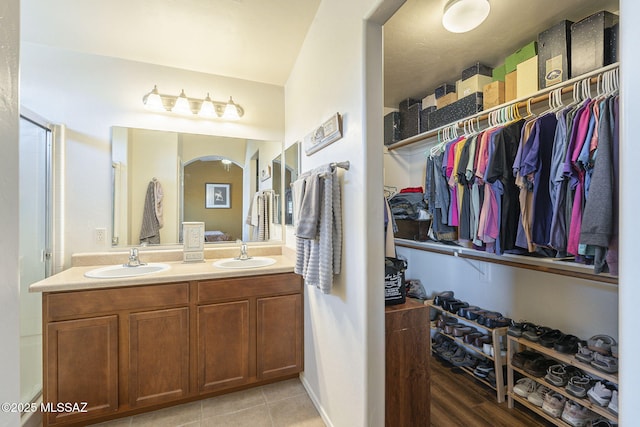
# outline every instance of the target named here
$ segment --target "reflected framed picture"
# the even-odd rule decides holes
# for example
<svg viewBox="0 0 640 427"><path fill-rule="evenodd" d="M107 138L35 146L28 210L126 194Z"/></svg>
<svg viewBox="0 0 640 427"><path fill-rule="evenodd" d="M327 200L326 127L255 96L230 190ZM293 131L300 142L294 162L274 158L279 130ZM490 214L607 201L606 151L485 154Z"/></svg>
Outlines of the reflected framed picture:
<svg viewBox="0 0 640 427"><path fill-rule="evenodd" d="M205 208L209 209L212 208L230 208L230 184L214 183L205 183Z"/></svg>

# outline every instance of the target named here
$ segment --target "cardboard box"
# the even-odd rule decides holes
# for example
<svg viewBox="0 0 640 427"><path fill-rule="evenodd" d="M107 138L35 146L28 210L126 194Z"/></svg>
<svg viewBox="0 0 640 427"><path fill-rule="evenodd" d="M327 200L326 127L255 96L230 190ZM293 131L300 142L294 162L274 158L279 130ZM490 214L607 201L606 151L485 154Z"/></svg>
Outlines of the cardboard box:
<svg viewBox="0 0 640 427"><path fill-rule="evenodd" d="M461 81L458 90L458 99L461 99L473 93L482 92L485 85L492 82L492 77L484 75L476 74L465 80Z"/></svg>
<svg viewBox="0 0 640 427"><path fill-rule="evenodd" d="M517 98L517 70L512 72L505 75L505 102L511 101Z"/></svg>
<svg viewBox="0 0 640 427"><path fill-rule="evenodd" d="M483 92L478 92L456 101L451 104L444 107L433 112L429 115L429 130L453 123L481 111L483 106Z"/></svg>
<svg viewBox="0 0 640 427"><path fill-rule="evenodd" d="M394 143L400 141L401 137L400 120L400 112L394 111L384 116L384 144L389 145Z"/></svg>
<svg viewBox="0 0 640 427"><path fill-rule="evenodd" d="M570 63L571 41L571 21L564 20L542 32L538 36L538 83L539 89L543 89L569 79L571 70Z"/></svg>
<svg viewBox="0 0 640 427"><path fill-rule="evenodd" d="M493 81L500 81L504 82L505 80L506 68L505 64L503 64L493 69L492 75Z"/></svg>
<svg viewBox="0 0 640 427"><path fill-rule="evenodd" d="M517 80L516 84L517 90L516 89L517 98L523 98L538 92L538 57L537 55L517 65Z"/></svg>
<svg viewBox="0 0 640 427"><path fill-rule="evenodd" d="M515 52L507 57L505 60L505 70L507 74L516 70L518 64L527 60L537 55L537 41L532 41Z"/></svg>
<svg viewBox="0 0 640 427"><path fill-rule="evenodd" d="M422 105L422 109L425 109L431 107L436 107L436 101L435 94L431 94L423 98L421 103Z"/></svg>
<svg viewBox="0 0 640 427"><path fill-rule="evenodd" d="M492 76L493 71L491 67L485 65L477 61L476 63L462 71L461 80L466 80L477 74L485 76Z"/></svg>
<svg viewBox="0 0 640 427"><path fill-rule="evenodd" d="M438 99L450 93L455 92L455 85L449 84L443 84L435 89L435 95L436 99Z"/></svg>
<svg viewBox="0 0 640 427"><path fill-rule="evenodd" d="M483 109L486 110L497 106L505 103L505 82L501 81L495 81L488 84L483 87Z"/></svg>
<svg viewBox="0 0 640 427"><path fill-rule="evenodd" d="M457 93L455 92L451 92L436 100L437 108L438 109L440 109L458 100Z"/></svg>
<svg viewBox="0 0 640 427"><path fill-rule="evenodd" d="M618 23L618 16L605 11L601 11L571 25L571 76L574 78L612 63L611 40L611 30L614 25Z"/></svg>

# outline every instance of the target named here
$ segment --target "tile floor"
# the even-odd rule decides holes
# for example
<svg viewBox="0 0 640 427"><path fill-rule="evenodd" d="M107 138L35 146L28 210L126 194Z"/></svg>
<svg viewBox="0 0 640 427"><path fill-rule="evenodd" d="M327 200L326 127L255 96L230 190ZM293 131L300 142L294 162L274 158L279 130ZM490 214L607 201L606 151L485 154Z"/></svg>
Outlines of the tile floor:
<svg viewBox="0 0 640 427"><path fill-rule="evenodd" d="M326 427L299 379L292 379L255 388L172 407L152 412L92 425L96 427L196 427L224 427L228 426L241 427L245 426L256 427Z"/></svg>

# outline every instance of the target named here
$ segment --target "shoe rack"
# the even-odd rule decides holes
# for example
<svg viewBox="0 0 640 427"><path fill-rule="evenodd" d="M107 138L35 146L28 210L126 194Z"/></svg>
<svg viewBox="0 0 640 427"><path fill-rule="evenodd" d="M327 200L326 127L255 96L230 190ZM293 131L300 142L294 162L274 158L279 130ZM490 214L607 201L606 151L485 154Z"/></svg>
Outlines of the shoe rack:
<svg viewBox="0 0 640 427"><path fill-rule="evenodd" d="M544 377L535 377L524 370L512 365L511 361L514 354L526 350L534 351L563 364L574 366L595 379L606 380L618 385L618 375L604 372L576 359L573 354L565 354L526 339L507 335L507 375L508 397L508 407L513 409L515 401L556 425L565 427L570 425L561 419L553 417L545 412L539 407L516 394L513 390L516 380L515 373L532 379L537 383L541 384L575 402L597 414L617 424L619 418L606 408L592 403L588 397L579 398L568 393L564 387L557 387L545 381Z"/></svg>
<svg viewBox="0 0 640 427"><path fill-rule="evenodd" d="M459 346L464 348L471 354L479 358L485 358L493 363L496 380L495 386L489 381L474 375L474 369L462 366L460 369L472 376L476 380L490 387L496 391L496 398L498 403L504 402L506 394L506 386L503 368L506 364L506 359L501 353L501 345L504 341L508 327L504 327L490 328L474 321L450 312L439 306L434 304L433 300L428 300L424 303L437 312L480 330L482 330L492 337L493 356L489 354L484 353L482 349L466 343L459 337L448 334L443 330L438 329L439 333L455 342ZM431 329L437 329L434 322L431 322Z"/></svg>

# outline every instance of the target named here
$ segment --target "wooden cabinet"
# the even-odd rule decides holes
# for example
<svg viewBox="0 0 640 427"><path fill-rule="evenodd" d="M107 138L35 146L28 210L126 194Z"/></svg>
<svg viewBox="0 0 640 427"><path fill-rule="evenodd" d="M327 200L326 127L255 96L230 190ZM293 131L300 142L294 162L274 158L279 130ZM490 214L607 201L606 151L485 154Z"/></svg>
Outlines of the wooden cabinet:
<svg viewBox="0 0 640 427"><path fill-rule="evenodd" d="M86 412L52 412L44 414L44 426L84 425L145 410L149 410L294 376L303 370L302 283L300 276L287 273L237 278L52 293L43 293L44 355L44 403L87 402Z"/></svg>
<svg viewBox="0 0 640 427"><path fill-rule="evenodd" d="M85 412L59 412L51 411L43 414L45 424L62 423L66 421L113 413L118 410L118 316L104 316L93 318L64 321L48 324L45 330L45 342L44 349L46 353L43 391L46 397L45 402L86 404Z"/></svg>
<svg viewBox="0 0 640 427"><path fill-rule="evenodd" d="M250 373L250 346L249 300L223 303L198 306L198 392L214 391L227 387L245 384L249 381Z"/></svg>
<svg viewBox="0 0 640 427"><path fill-rule="evenodd" d="M131 313L129 317L129 400L131 407L135 407L161 403L185 397L189 394L189 348L188 307Z"/></svg>
<svg viewBox="0 0 640 427"><path fill-rule="evenodd" d="M303 364L302 355L302 294L294 294L275 297L261 298L257 300L257 378L265 379L300 372Z"/></svg>
<svg viewBox="0 0 640 427"><path fill-rule="evenodd" d="M430 426L430 389L429 370L430 348L429 311L427 306L416 300L407 299L405 304L386 306L385 320L386 369L385 376L385 426L389 427L418 426Z"/></svg>

